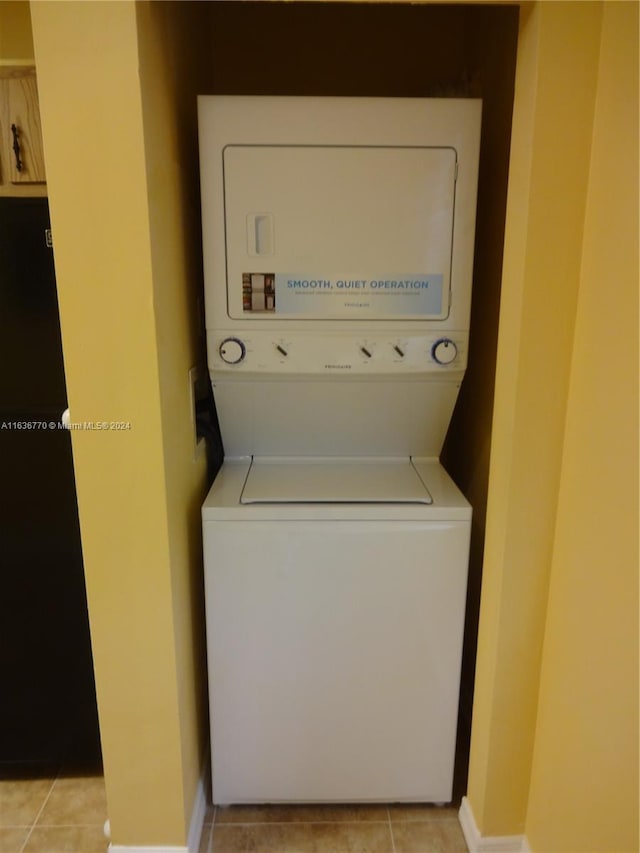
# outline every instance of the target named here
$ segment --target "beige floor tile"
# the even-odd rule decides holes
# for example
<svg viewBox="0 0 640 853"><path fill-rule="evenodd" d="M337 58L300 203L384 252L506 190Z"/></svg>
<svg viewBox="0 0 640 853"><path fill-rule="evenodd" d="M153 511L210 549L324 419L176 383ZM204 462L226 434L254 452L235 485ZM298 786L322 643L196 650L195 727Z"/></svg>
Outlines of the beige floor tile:
<svg viewBox="0 0 640 853"><path fill-rule="evenodd" d="M48 795L54 783L54 779L34 779L35 780L0 781L0 826L4 827L29 826L34 822Z"/></svg>
<svg viewBox="0 0 640 853"><path fill-rule="evenodd" d="M393 847L388 823L350 823L309 823L218 825L214 824L212 853L391 853Z"/></svg>
<svg viewBox="0 0 640 853"><path fill-rule="evenodd" d="M392 829L395 848L395 853L466 853L467 849L462 831L457 820L393 822Z"/></svg>
<svg viewBox="0 0 640 853"><path fill-rule="evenodd" d="M96 825L102 827L107 817L107 811L104 781L103 777L80 777L78 778L61 778L57 779L44 808L37 821L37 826L45 826Z"/></svg>
<svg viewBox="0 0 640 853"><path fill-rule="evenodd" d="M28 827L13 827L9 828L0 828L0 853L19 853L22 849L25 840L29 832Z"/></svg>
<svg viewBox="0 0 640 853"><path fill-rule="evenodd" d="M389 806L389 810L391 821L416 821L457 820L458 812L458 808L448 806L444 807L435 806L431 804L418 804L409 803L405 804L393 804Z"/></svg>
<svg viewBox="0 0 640 853"><path fill-rule="evenodd" d="M24 853L67 853L108 853L109 841L104 835L102 827L94 826L66 826L62 827L36 826L33 830L24 849Z"/></svg>
<svg viewBox="0 0 640 853"><path fill-rule="evenodd" d="M198 853L212 853L212 838L211 838L213 829L211 824L204 824L202 832L200 842L198 850Z"/></svg>
<svg viewBox="0 0 640 853"><path fill-rule="evenodd" d="M309 822L318 823L329 822L388 821L387 805L331 804L329 805L271 805L218 807L215 816L215 824L274 823L288 823Z"/></svg>

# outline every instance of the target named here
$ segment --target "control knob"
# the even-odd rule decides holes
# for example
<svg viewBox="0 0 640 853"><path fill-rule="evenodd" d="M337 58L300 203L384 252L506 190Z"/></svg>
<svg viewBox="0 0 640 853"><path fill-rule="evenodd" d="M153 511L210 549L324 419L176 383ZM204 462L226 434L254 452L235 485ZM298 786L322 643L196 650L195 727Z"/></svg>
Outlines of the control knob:
<svg viewBox="0 0 640 853"><path fill-rule="evenodd" d="M223 340L219 347L219 353L222 360L227 364L238 364L244 360L246 353L246 349L244 343L236 337L230 337Z"/></svg>
<svg viewBox="0 0 640 853"><path fill-rule="evenodd" d="M451 363L455 360L458 351L455 343L451 339L443 338L435 342L432 348L431 353L434 360L441 365L446 365Z"/></svg>

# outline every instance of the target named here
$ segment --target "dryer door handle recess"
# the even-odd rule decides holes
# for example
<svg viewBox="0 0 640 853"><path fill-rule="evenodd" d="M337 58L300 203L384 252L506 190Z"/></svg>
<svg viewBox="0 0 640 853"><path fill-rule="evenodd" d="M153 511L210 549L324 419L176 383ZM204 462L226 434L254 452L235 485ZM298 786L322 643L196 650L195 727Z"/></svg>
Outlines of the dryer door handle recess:
<svg viewBox="0 0 640 853"><path fill-rule="evenodd" d="M260 256L273 254L274 248L274 226L273 215L269 213L252 213L247 215L247 254L250 256Z"/></svg>

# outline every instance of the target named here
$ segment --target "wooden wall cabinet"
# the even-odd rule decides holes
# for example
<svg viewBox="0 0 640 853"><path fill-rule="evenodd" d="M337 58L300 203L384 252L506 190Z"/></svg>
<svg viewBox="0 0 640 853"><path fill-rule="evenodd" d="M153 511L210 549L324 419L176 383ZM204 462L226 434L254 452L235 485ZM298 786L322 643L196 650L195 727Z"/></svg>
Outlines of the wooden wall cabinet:
<svg viewBox="0 0 640 853"><path fill-rule="evenodd" d="M0 67L0 184L6 191L7 185L44 184L46 179L36 76L35 69L24 67Z"/></svg>

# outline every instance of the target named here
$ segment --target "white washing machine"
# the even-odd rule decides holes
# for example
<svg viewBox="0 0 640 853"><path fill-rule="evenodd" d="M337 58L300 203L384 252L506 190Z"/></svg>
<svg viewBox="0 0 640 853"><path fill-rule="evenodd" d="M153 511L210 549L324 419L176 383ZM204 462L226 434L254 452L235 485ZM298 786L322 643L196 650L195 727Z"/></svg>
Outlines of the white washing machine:
<svg viewBox="0 0 640 853"><path fill-rule="evenodd" d="M473 100L229 97L207 96L199 99L202 200L208 359L226 458L202 509L214 803L415 801L448 802L452 791L471 508L437 460L466 367L480 126L480 102Z"/></svg>

